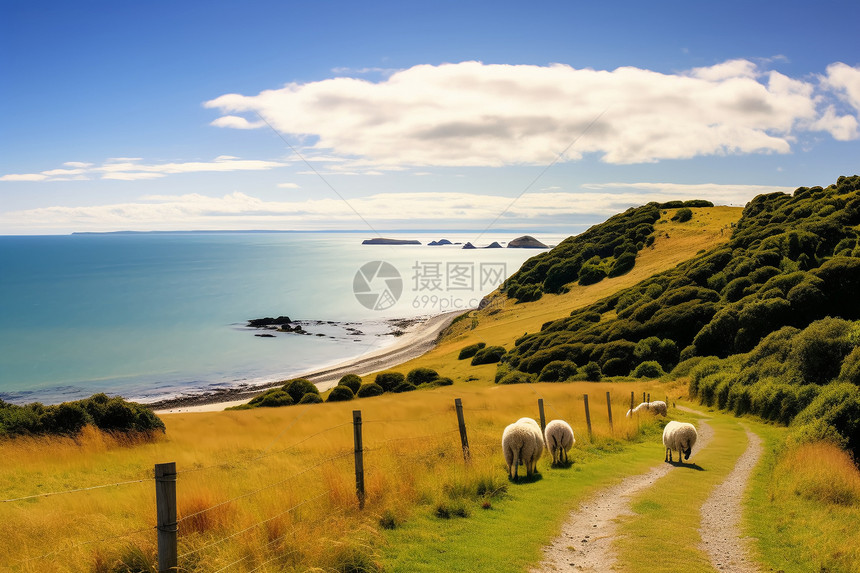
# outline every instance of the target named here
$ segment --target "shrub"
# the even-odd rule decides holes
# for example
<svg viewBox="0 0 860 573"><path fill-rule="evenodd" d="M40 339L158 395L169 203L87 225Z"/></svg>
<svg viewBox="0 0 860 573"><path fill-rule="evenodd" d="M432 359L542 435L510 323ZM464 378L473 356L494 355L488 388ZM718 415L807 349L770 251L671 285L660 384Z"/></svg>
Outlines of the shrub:
<svg viewBox="0 0 860 573"><path fill-rule="evenodd" d="M383 391L390 392L397 386L401 384L405 381L405 377L402 373L396 372L384 372L377 374L375 380L375 384L379 386Z"/></svg>
<svg viewBox="0 0 860 573"><path fill-rule="evenodd" d="M306 393L314 393L319 394L319 391L313 383L306 379L295 379L288 382L283 386L283 390L289 394L293 401L293 402L298 403Z"/></svg>
<svg viewBox="0 0 860 573"><path fill-rule="evenodd" d="M371 397L378 396L384 393L384 391L382 387L375 383L369 383L361 386L356 394L357 398L366 398Z"/></svg>
<svg viewBox="0 0 860 573"><path fill-rule="evenodd" d="M491 346L482 349L476 353L471 362L471 365L475 365L490 364L499 362L506 351L503 346Z"/></svg>
<svg viewBox="0 0 860 573"><path fill-rule="evenodd" d="M473 357L477 352L485 347L487 343L481 342L469 345L461 349L457 359L461 360Z"/></svg>
<svg viewBox="0 0 860 573"><path fill-rule="evenodd" d="M441 377L432 381L432 385L433 384L437 386L448 386L453 385L453 381L451 378L447 377Z"/></svg>
<svg viewBox="0 0 860 573"><path fill-rule="evenodd" d="M354 394L350 387L346 385L338 385L332 389L329 395L326 400L328 402L333 402L348 401L354 399Z"/></svg>
<svg viewBox="0 0 860 573"><path fill-rule="evenodd" d="M413 386L421 385L420 384L433 381L439 377L438 372L432 369L424 367L420 367L412 370L406 375L406 381Z"/></svg>
<svg viewBox="0 0 860 573"><path fill-rule="evenodd" d="M633 372L633 376L637 378L658 378L664 376L665 373L657 361L645 361L638 365Z"/></svg>
<svg viewBox="0 0 860 573"><path fill-rule="evenodd" d="M396 393L400 393L412 391L416 389L415 385L408 382L404 382L393 388L392 392Z"/></svg>
<svg viewBox="0 0 860 573"><path fill-rule="evenodd" d="M575 362L567 360L557 360L549 363L542 369L538 377L538 381L545 382L562 382L567 380L572 377L577 373L578 367Z"/></svg>
<svg viewBox="0 0 860 573"><path fill-rule="evenodd" d="M299 404L313 404L322 403L323 401L319 393L308 392L300 399Z"/></svg>
<svg viewBox="0 0 860 573"><path fill-rule="evenodd" d="M509 384L513 384L532 383L534 380L533 376L529 374L520 371L514 370L506 375L500 379L498 383L506 385Z"/></svg>
<svg viewBox="0 0 860 573"><path fill-rule="evenodd" d="M346 374L339 380L338 386L343 386L349 388L354 395L360 387L362 382L361 377L355 374Z"/></svg>
<svg viewBox="0 0 860 573"><path fill-rule="evenodd" d="M601 266L589 263L582 265L579 275L579 284L585 286L597 283L604 279L607 275L605 269Z"/></svg>
<svg viewBox="0 0 860 573"><path fill-rule="evenodd" d="M593 361L589 361L583 368L583 373L587 381L600 381L602 378L602 373L599 365Z"/></svg>
<svg viewBox="0 0 860 573"><path fill-rule="evenodd" d="M629 252L623 252L616 260L609 274L609 277L616 277L625 274L635 266L636 254Z"/></svg>
<svg viewBox="0 0 860 573"><path fill-rule="evenodd" d="M678 210L670 220L681 222L681 223L686 222L692 219L693 213L691 209L685 207Z"/></svg>
<svg viewBox="0 0 860 573"><path fill-rule="evenodd" d="M56 434L73 436L77 434L83 427L92 422L92 418L79 403L72 402L47 407L43 416L42 424L45 431L49 433Z"/></svg>
<svg viewBox="0 0 860 573"><path fill-rule="evenodd" d="M793 338L789 362L801 375L804 380L812 383L823 384L835 378L839 373L843 360L852 350L852 346L848 339L851 323L840 319L827 318L813 323Z"/></svg>
<svg viewBox="0 0 860 573"><path fill-rule="evenodd" d="M277 407L293 405L295 402L291 396L281 388L277 388L266 392L253 398L248 404L249 406L258 407Z"/></svg>
<svg viewBox="0 0 860 573"><path fill-rule="evenodd" d="M812 423L825 424L833 427L845 440L847 446L853 453L856 460L860 455L860 388L850 383L834 383L826 386L810 404L798 414L793 423L799 426Z"/></svg>

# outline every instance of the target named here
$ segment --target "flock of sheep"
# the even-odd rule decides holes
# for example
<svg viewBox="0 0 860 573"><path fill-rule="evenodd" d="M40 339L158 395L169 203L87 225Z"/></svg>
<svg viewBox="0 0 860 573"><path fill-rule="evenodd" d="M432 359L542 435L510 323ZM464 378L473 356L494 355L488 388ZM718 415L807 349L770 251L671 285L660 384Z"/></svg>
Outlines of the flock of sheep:
<svg viewBox="0 0 860 573"><path fill-rule="evenodd" d="M524 464L527 476L532 476L537 470L537 463L542 456L545 447L551 452L553 466L568 463L568 453L576 441L571 426L563 420L553 420L548 423L543 432L537 422L532 418L524 417L506 427L502 436L502 447L510 478L514 480L518 480L518 466ZM673 462L672 451L678 451L678 463L683 463L682 456L688 461L697 438L697 432L692 424L675 421L671 421L665 426L662 438L666 453L665 462ZM627 412L627 417L642 412L648 412L666 417L668 410L666 402L661 401L644 402Z"/></svg>

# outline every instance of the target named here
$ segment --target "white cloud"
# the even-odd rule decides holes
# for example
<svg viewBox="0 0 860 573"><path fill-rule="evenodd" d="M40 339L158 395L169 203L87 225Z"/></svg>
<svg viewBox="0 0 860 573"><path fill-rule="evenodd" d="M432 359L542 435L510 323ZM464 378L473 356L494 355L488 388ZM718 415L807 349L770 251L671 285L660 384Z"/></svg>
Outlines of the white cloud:
<svg viewBox="0 0 860 573"><path fill-rule="evenodd" d="M222 116L211 122L211 125L218 127L222 127L238 129L253 129L264 126L264 123L260 121L254 122L249 122L246 118L238 116L229 115L227 116Z"/></svg>
<svg viewBox="0 0 860 573"><path fill-rule="evenodd" d="M860 67L852 67L840 62L831 64L827 68L825 77L823 80L825 84L839 93L843 99L849 103L857 112L860 112Z"/></svg>
<svg viewBox="0 0 860 573"><path fill-rule="evenodd" d="M814 84L760 69L748 60L733 60L680 73L668 74L628 66L612 70L576 69L566 65L486 65L480 62L417 66L396 72L383 81L373 82L357 78L341 77L306 83L293 83L252 96L226 94L203 104L230 117L263 115L277 130L311 143L313 150L364 163L363 169L379 169L396 166L490 166L549 163L597 117L604 113L566 156L576 160L585 153L595 153L608 163L628 164L711 155L789 152L799 130L824 130L845 138L847 121L838 116L820 122L823 106ZM362 170L345 165L344 170Z"/></svg>
<svg viewBox="0 0 860 573"><path fill-rule="evenodd" d="M279 188L292 189L299 189L300 187L298 184L290 182L284 182L286 183L281 183L277 184L278 189Z"/></svg>
<svg viewBox="0 0 860 573"><path fill-rule="evenodd" d="M210 161L173 162L167 163L141 163L142 158L108 158L99 167L89 163L67 162L63 165L77 167L73 169L53 169L31 174L7 174L0 177L0 181L56 181L83 180L97 177L102 179L127 181L155 179L169 175L185 173L267 170L288 165L284 161L246 160L231 156L221 155Z"/></svg>
<svg viewBox="0 0 860 573"><path fill-rule="evenodd" d="M64 162L63 165L67 167L76 168L85 168L89 167L93 165L92 163L84 162L71 161L67 162Z"/></svg>
<svg viewBox="0 0 860 573"><path fill-rule="evenodd" d="M565 218L580 220L589 215L604 217L646 202L676 199L705 198L720 204L743 203L759 193L794 190L786 187L708 184L693 185L646 183L586 184L583 191L573 192L543 191L526 194L511 205L511 197L453 192L383 193L350 199L349 204L336 198L310 199L290 201L266 201L241 192L214 197L196 193L179 196L147 195L133 202L92 206L57 206L9 212L0 214L0 230L10 231L16 228L66 230L166 230L189 229L312 229L363 228L365 223L355 215L356 211L375 226L383 226L387 223L409 220L412 224L442 228L469 225L485 225L503 213L506 227L528 227Z"/></svg>

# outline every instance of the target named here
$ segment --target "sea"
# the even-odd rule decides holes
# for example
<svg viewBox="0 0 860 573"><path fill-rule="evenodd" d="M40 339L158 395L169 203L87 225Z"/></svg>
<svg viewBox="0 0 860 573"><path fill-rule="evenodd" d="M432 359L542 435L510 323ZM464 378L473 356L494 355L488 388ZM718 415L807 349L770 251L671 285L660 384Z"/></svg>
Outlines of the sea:
<svg viewBox="0 0 860 573"><path fill-rule="evenodd" d="M0 236L0 400L18 404L34 402L50 404L79 399L100 392L146 402L280 380L348 360L393 344L402 325L397 319L423 317L476 307L482 298L540 250L500 248L464 249L458 244L430 246L426 243L444 238L454 243L503 244L524 233L393 233L393 237L419 241L421 245L362 245L369 233L329 232L199 232L191 233L131 233L36 236ZM249 319L287 316L306 333L281 332L247 327ZM555 245L566 236L528 233L547 244Z"/></svg>

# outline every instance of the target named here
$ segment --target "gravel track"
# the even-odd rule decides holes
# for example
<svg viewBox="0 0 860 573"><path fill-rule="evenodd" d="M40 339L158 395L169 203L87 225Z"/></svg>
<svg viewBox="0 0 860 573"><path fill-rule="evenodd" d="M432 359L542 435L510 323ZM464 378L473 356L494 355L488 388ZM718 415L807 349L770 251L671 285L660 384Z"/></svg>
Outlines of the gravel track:
<svg viewBox="0 0 860 573"><path fill-rule="evenodd" d="M604 572L613 569L618 557L612 547L620 516L633 515L630 505L633 496L652 485L675 468L675 464L662 463L645 473L626 478L621 483L601 491L580 505L578 509L572 512L562 527L561 534L544 549L544 559L531 573L563 571ZM698 425L698 439L694 449L694 454L706 446L713 436L713 429L703 419Z"/></svg>
<svg viewBox="0 0 860 573"><path fill-rule="evenodd" d="M741 503L750 477L763 453L762 439L745 427L748 443L748 447L726 480L717 486L701 508L702 522L699 530L702 540L700 548L707 553L713 566L719 571L728 571L740 573L754 573L762 570L750 558L750 539L742 535L740 525L743 509Z"/></svg>

